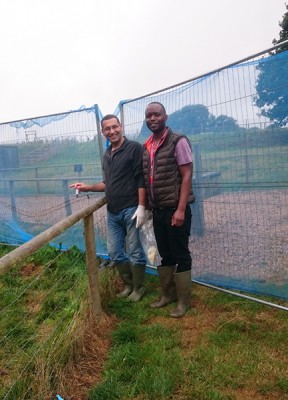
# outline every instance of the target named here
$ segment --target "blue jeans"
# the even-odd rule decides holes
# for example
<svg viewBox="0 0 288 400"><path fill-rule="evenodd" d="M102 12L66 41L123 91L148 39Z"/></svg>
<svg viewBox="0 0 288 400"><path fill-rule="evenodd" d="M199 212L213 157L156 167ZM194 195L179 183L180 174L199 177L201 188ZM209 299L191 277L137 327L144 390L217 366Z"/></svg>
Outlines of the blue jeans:
<svg viewBox="0 0 288 400"><path fill-rule="evenodd" d="M134 264L146 265L147 262L145 253L140 240L139 229L136 228L136 219L131 219L137 208L136 205L122 210L116 213L107 212L107 227L108 253L111 259L115 263L120 263L131 262Z"/></svg>

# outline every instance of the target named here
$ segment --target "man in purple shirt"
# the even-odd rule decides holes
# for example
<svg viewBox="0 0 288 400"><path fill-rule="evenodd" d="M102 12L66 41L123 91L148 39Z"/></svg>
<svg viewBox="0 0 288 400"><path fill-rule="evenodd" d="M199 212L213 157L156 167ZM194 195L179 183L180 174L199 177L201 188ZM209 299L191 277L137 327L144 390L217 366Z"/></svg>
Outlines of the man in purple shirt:
<svg viewBox="0 0 288 400"><path fill-rule="evenodd" d="M168 116L163 105L157 102L152 102L146 108L145 112L146 124L152 133L144 145L143 166L148 206L153 211L153 226L158 250L161 257L161 264L157 267L162 293L161 299L151 304L152 309L163 307L172 302L178 301L177 307L169 315L176 318L182 317L191 306L191 272L192 260L188 245L191 225L191 209L189 205L195 200L192 190L192 174L193 170L192 153L190 142L186 136L174 133L166 124Z"/></svg>

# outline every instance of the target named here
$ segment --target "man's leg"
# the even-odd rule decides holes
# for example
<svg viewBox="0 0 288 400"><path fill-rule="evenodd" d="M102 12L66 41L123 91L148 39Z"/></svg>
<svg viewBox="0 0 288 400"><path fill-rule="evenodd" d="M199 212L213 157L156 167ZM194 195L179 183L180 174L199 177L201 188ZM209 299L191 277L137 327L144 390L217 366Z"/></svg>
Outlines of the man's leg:
<svg viewBox="0 0 288 400"><path fill-rule="evenodd" d="M153 308L160 308L165 306L177 300L176 286L174 280L174 273L175 269L176 261L175 257L171 254L169 246L169 237L167 229L167 225L171 224L171 213L169 209L164 209L162 210L153 210L153 225L155 237L157 245L158 251L161 257L161 264L157 268L161 289L161 297L150 305L152 309Z"/></svg>
<svg viewBox="0 0 288 400"><path fill-rule="evenodd" d="M157 269L161 288L162 292L160 299L153 302L150 306L150 307L154 309L157 308L161 308L169 304L178 300L177 296L176 287L174 280L174 276L175 266L169 267L171 266L158 266Z"/></svg>
<svg viewBox="0 0 288 400"><path fill-rule="evenodd" d="M192 260L189 248L189 240L191 225L191 211L190 206L187 206L185 214L185 219L184 224L180 227L168 227L169 235L169 240L170 248L176 259L176 269L174 275L174 282L175 282L178 299L177 307L171 311L170 316L176 318L182 317L191 306L191 279L192 281L191 272Z"/></svg>
<svg viewBox="0 0 288 400"><path fill-rule="evenodd" d="M127 238L126 236L127 251L130 257L131 261L133 288L132 292L129 296L129 300L137 302L142 299L145 291L145 274L146 266L147 262L146 257L140 238L139 231L136 227L136 223L135 219L131 219L137 207L132 207L124 210L124 217L126 226Z"/></svg>
<svg viewBox="0 0 288 400"><path fill-rule="evenodd" d="M188 206L185 213L185 219L184 224L180 227L171 227L171 219L175 209L154 210L153 215L153 223L155 236L159 253L162 259L161 264L164 266L174 265L173 277L170 278L168 283L168 277L166 277L166 284L164 278L164 272L159 274L160 282L163 294L159 302L152 303L152 305L160 306L168 304L167 300L177 296L167 296L169 287L172 294L176 288L178 300L177 307L172 311L170 315L177 318L183 316L190 307L191 287L191 269L192 261L189 249L189 238L191 226L191 208Z"/></svg>
<svg viewBox="0 0 288 400"><path fill-rule="evenodd" d="M131 293L133 289L132 275L131 264L129 259L126 254L125 249L125 243L126 229L123 220L122 212L114 213L107 212L107 235L108 253L111 259L116 267L121 278L124 283L124 290L116 296L119 297L128 297Z"/></svg>
<svg viewBox="0 0 288 400"><path fill-rule="evenodd" d="M170 245L170 239L169 230L171 226L171 219L174 209L153 209L153 226L157 247L159 253L161 258L161 266L176 266L176 260L175 256L171 250Z"/></svg>

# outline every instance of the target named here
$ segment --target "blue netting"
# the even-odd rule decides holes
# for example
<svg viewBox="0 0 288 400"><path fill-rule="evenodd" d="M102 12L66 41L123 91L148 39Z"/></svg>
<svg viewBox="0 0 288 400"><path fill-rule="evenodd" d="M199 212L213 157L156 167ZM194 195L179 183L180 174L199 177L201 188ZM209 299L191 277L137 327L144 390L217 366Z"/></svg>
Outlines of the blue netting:
<svg viewBox="0 0 288 400"><path fill-rule="evenodd" d="M192 143L194 158L194 174L193 183L196 194L196 203L192 206L193 218L193 227L190 242L190 246L193 257L193 278L201 282L251 292L272 295L288 299L288 129L286 125L288 121L288 85L287 81L288 51L272 55L268 53L208 74L194 80L133 100L121 103L120 107L125 123L125 132L143 143L149 134L144 122L144 111L147 104L153 101L160 101L165 107L169 117L167 123L173 130L186 134ZM146 248L156 248L155 240L148 230L143 237ZM155 263L160 261L156 254Z"/></svg>
<svg viewBox="0 0 288 400"><path fill-rule="evenodd" d="M102 178L102 170L101 161L106 142L98 130L102 115L97 105L61 114L34 118L0 125L1 142L0 147L0 215L1 219L0 236L1 242L17 245L22 244L72 213L84 208L93 203L101 195L93 194L87 196L81 195L76 198L74 191L69 188L69 184L79 180L92 183ZM80 222L56 239L54 244L64 249L75 245L84 250L83 228ZM105 210L101 210L95 217L95 232L100 231L97 246L97 251L106 257L107 253L106 243Z"/></svg>
<svg viewBox="0 0 288 400"><path fill-rule="evenodd" d="M287 237L288 219L288 130L287 126L288 106L287 68L288 64L288 52L272 55L267 52L262 55L158 92L138 99L120 102L116 110L122 117L126 135L141 142L145 141L149 134L144 122L144 109L150 101L159 101L164 104L169 115L168 124L171 128L188 136L193 146L194 164L193 183L197 201L192 205L193 221L190 244L193 257L193 278L203 282L248 291L288 298L288 241ZM101 158L107 144L98 130L101 116L99 109L95 106L65 113L13 122L0 125L0 241L18 245L23 243L72 213L90 205L102 194L81 195L77 198L67 185L79 180L91 183L102 178ZM94 214L97 253L107 258L106 237L106 208ZM55 245L66 248L76 244L80 248L84 248L82 223L78 223L54 241ZM141 233L144 246L151 264L155 266L159 261L151 222L148 222Z"/></svg>

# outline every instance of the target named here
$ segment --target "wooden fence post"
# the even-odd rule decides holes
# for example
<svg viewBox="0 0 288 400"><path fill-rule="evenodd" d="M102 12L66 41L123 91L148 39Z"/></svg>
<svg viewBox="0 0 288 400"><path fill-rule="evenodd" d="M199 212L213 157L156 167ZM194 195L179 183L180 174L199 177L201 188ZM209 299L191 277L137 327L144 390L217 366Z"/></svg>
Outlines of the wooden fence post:
<svg viewBox="0 0 288 400"><path fill-rule="evenodd" d="M64 198L66 213L67 217L71 215L72 214L72 210L71 206L69 190L68 184L68 180L67 179L63 179L63 184Z"/></svg>
<svg viewBox="0 0 288 400"><path fill-rule="evenodd" d="M90 296L91 305L93 314L98 322L101 317L102 311L100 293L100 288L98 272L98 264L96 254L95 238L93 218L93 213L84 218L84 231L86 251L86 260L88 276L89 280Z"/></svg>

